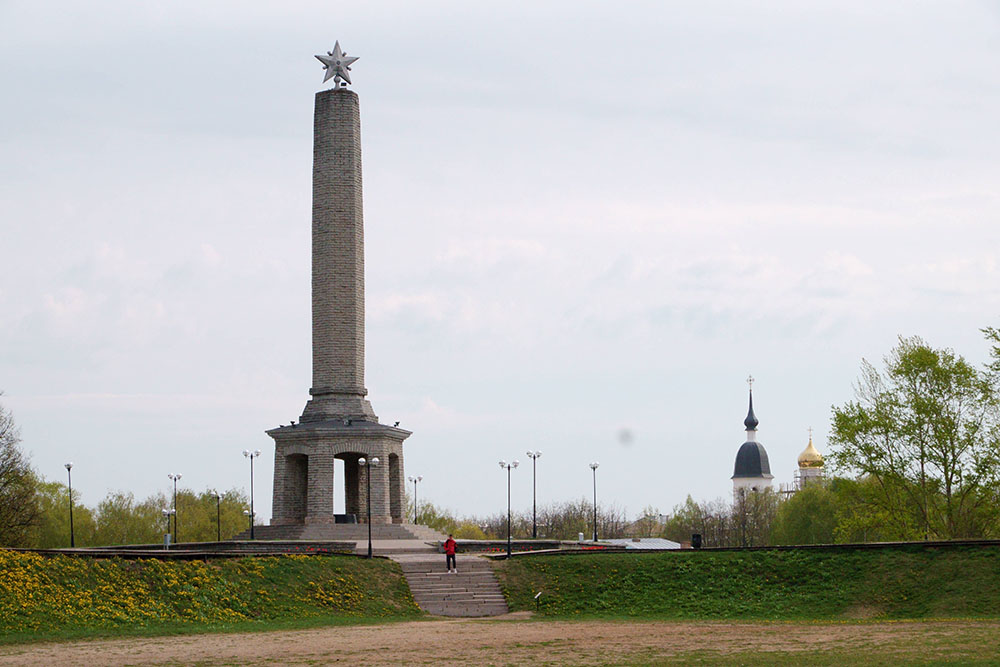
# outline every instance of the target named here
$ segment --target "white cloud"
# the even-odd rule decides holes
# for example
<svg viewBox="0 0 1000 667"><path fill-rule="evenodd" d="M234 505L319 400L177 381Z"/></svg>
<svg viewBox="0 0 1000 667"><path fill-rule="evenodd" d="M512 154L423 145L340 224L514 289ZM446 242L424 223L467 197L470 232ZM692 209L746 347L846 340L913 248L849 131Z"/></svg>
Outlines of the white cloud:
<svg viewBox="0 0 1000 667"><path fill-rule="evenodd" d="M322 75L312 56L335 38L360 59L354 71L363 114L369 371L376 413L402 415L414 434L407 465L430 470L443 459L455 464L452 484L426 487L435 502L452 492L468 500L460 511L488 511L475 467L514 441L532 437L560 465L548 491L555 500L578 494L574 458L601 458L622 423L642 434L630 449L650 464L617 479L608 461L608 496L634 508L726 494L729 458L740 443L745 373L759 376L772 463L781 472L802 448L803 427L825 422L829 405L849 393L859 358L884 355L898 334L919 334L971 356L1000 305L996 262L1000 139L995 12L977 4L780 3L766 10L739 2L679 7L639 1L624 11L604 3L403 3L346 6L207 3L62 5L6 2L0 22L0 88L19 103L0 106L0 234L4 247L0 318L0 374L41 470L57 470L68 442L116 461L123 451L143 469L159 466L162 452L191 461L261 441L263 429L298 417L309 383L309 239L312 96ZM244 484L243 476L213 457L212 485ZM135 486L140 497L164 480L128 469ZM80 68L25 53L63 53L69 43ZM156 53L155 81L146 61L121 54ZM349 34L329 34L333 15Z"/></svg>

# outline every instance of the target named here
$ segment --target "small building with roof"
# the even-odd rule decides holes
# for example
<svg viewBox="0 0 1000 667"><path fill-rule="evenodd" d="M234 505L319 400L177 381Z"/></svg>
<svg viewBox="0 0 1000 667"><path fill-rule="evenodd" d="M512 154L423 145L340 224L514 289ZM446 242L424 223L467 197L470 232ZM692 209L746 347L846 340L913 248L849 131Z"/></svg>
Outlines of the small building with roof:
<svg viewBox="0 0 1000 667"><path fill-rule="evenodd" d="M629 550L679 550L683 546L678 542L663 538L643 537L645 538L634 537L632 538L626 538L604 539L601 542L623 547Z"/></svg>

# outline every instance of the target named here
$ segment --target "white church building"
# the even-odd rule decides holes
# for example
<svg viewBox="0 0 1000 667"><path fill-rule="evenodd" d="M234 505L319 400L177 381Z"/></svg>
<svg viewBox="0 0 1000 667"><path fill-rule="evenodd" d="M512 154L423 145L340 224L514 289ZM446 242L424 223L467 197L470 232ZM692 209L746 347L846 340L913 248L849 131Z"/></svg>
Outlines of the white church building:
<svg viewBox="0 0 1000 667"><path fill-rule="evenodd" d="M753 377L750 377L749 407L744 423L746 430L746 440L738 450L732 477L734 497L743 490L752 491L761 491L772 488L773 477L767 453L762 443L757 440L757 429L759 422L754 413L752 390ZM781 493L791 494L808 484L822 480L824 476L824 458L813 444L810 428L809 442L804 451L798 456L794 484L790 489L782 485Z"/></svg>

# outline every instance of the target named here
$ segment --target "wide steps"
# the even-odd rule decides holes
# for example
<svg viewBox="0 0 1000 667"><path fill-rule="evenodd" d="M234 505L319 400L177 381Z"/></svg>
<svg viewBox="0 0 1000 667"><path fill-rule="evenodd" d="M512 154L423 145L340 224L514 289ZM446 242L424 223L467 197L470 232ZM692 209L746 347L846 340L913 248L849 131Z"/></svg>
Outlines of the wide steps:
<svg viewBox="0 0 1000 667"><path fill-rule="evenodd" d="M427 613L444 616L463 617L493 616L508 613L508 608L496 578L488 562L477 556L458 556L458 573L446 573L443 554L430 557L400 557L398 561L410 587L415 602Z"/></svg>
<svg viewBox="0 0 1000 667"><path fill-rule="evenodd" d="M508 609L505 603L501 604L461 604L450 603L446 604L433 604L421 605L421 608L428 613L434 615L454 617L476 617L495 616L508 613Z"/></svg>

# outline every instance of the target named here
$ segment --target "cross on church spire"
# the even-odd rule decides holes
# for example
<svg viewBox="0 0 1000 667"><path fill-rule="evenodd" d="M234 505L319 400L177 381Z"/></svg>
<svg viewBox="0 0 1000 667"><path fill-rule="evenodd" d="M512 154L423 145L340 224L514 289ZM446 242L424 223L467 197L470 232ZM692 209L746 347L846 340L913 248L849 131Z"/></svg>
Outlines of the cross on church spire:
<svg viewBox="0 0 1000 667"><path fill-rule="evenodd" d="M752 375L748 375L747 382L749 386L751 391L752 391L752 386L755 380Z"/></svg>

